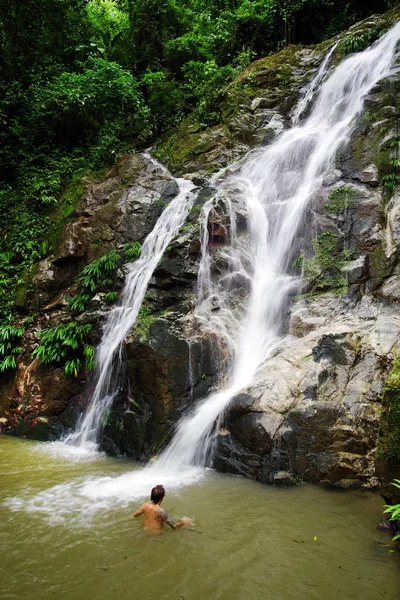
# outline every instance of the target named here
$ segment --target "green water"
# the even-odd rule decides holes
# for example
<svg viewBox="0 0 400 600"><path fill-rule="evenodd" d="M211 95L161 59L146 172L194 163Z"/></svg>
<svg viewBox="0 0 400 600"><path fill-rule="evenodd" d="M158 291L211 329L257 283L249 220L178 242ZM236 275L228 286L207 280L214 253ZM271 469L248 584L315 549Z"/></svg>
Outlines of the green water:
<svg viewBox="0 0 400 600"><path fill-rule="evenodd" d="M194 526L176 531L169 530L157 536L150 536L143 531L140 520L132 520L131 513L140 503L140 499L119 503L123 490L113 497L87 499L71 482L88 482L86 493L91 494L92 483L101 475L104 489L114 485L115 477L139 468L133 463L104 457L93 462L79 462L58 458L44 451L40 444L0 435L1 507L1 599L31 599L156 599L201 600L205 598L229 600L269 599L274 600L349 599L376 600L380 598L396 600L400 597L400 557L387 535L377 531L376 526L381 517L382 501L379 495L357 492L330 491L307 485L286 490L268 487L240 478L210 472L199 482L168 492L163 505L173 518L188 515L194 518Z"/></svg>

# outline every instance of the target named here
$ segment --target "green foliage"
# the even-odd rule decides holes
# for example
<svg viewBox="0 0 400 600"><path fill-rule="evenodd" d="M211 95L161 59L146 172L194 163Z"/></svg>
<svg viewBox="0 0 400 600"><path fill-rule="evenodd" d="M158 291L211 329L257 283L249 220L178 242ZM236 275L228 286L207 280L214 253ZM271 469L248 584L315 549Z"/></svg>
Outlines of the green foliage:
<svg viewBox="0 0 400 600"><path fill-rule="evenodd" d="M360 34L350 34L344 37L340 43L338 49L340 51L345 55L364 50L369 46L382 35L386 32L383 30L379 31L375 29L370 29Z"/></svg>
<svg viewBox="0 0 400 600"><path fill-rule="evenodd" d="M329 195L330 202L325 204L325 209L330 213L334 215L338 215L346 211L346 210L357 195L356 190L347 186L343 186L332 191Z"/></svg>
<svg viewBox="0 0 400 600"><path fill-rule="evenodd" d="M71 312L76 313L84 312L89 307L89 303L93 296L93 294L82 294L80 293L73 298L69 298L68 301L69 308Z"/></svg>
<svg viewBox="0 0 400 600"><path fill-rule="evenodd" d="M23 334L23 330L22 328L7 324L0 325L0 372L4 372L8 369L12 369L16 368L16 356L23 351L21 347L17 346L17 343Z"/></svg>
<svg viewBox="0 0 400 600"><path fill-rule="evenodd" d="M80 283L80 288L84 294L89 294L95 292L100 285L110 285L110 276L113 275L116 269L120 256L118 251L114 249L86 266L75 280Z"/></svg>
<svg viewBox="0 0 400 600"><path fill-rule="evenodd" d="M129 135L130 140L138 139L145 140L150 135L149 122L149 111L142 99L138 83L131 73L116 63L95 57L89 57L85 62L80 64L77 72L64 72L44 82L39 78L28 90L28 109L26 117L28 130L37 144L52 141L67 147L91 143L104 148L104 158L110 158L106 151L110 144L110 134L115 140L116 148L108 151L117 153L117 145Z"/></svg>
<svg viewBox="0 0 400 600"><path fill-rule="evenodd" d="M72 312L84 312L88 307L91 300L99 287L106 287L112 285L114 276L120 257L118 250L114 249L93 262L86 265L82 271L76 279L79 284L79 292L75 297L68 299L69 307ZM112 301L110 295L106 301Z"/></svg>
<svg viewBox="0 0 400 600"><path fill-rule="evenodd" d="M314 239L312 243L314 254L311 258L306 259L302 253L297 262L298 266L302 265L304 270L304 276L312 285L313 290L317 292L328 291L332 291L337 294L342 294L347 292L347 281L342 269L351 259L351 253L347 250L338 250L338 239L336 234L332 231L327 231L320 234Z"/></svg>
<svg viewBox="0 0 400 600"><path fill-rule="evenodd" d="M141 248L142 250L141 244L138 242L134 242L129 244L124 245L123 249L125 261L127 263L133 262L138 259L141 253Z"/></svg>
<svg viewBox="0 0 400 600"><path fill-rule="evenodd" d="M33 356L37 357L42 363L49 364L63 365L66 375L77 377L83 361L88 370L94 369L94 348L88 344L88 337L92 329L90 324L82 325L76 322L71 322L66 324L62 324L41 330L38 335L40 342L38 346L33 352Z"/></svg>
<svg viewBox="0 0 400 600"><path fill-rule="evenodd" d="M136 329L139 335L140 340L143 341L148 337L149 331L156 318L156 316L146 304L142 304L141 308L140 308L136 322Z"/></svg>
<svg viewBox="0 0 400 600"><path fill-rule="evenodd" d="M111 304L115 302L118 296L118 293L115 291L109 291L111 292L107 292L104 296L104 301L109 304Z"/></svg>
<svg viewBox="0 0 400 600"><path fill-rule="evenodd" d="M400 183L400 161L396 159L392 161L392 166L395 170L393 172L385 175L383 179L383 185L388 188L393 192L394 192L396 188Z"/></svg>
<svg viewBox="0 0 400 600"><path fill-rule="evenodd" d="M210 124L219 119L219 115L218 106L225 89L228 84L236 75L238 71L230 65L219 67L214 59L205 62L193 61L189 61L181 68L185 79L185 87L187 91L187 95L193 100L196 106L196 111L203 121Z"/></svg>
<svg viewBox="0 0 400 600"><path fill-rule="evenodd" d="M148 105L151 111L152 127L157 134L167 130L177 124L182 118L185 113L186 99L184 90L180 84L169 73L162 71L148 71L141 77L141 86Z"/></svg>
<svg viewBox="0 0 400 600"><path fill-rule="evenodd" d="M100 288L106 288L113 285L115 273L119 262L121 258L121 254L119 250L114 249L88 264L83 269L76 279L79 284L79 290L76 296L68 300L69 307L71 311L76 313L83 312L88 308L90 301ZM133 262L140 256L141 250L141 244L138 242L129 243L124 245L122 250L124 263ZM116 291L108 290L104 296L105 303L114 303L118 295Z"/></svg>
<svg viewBox="0 0 400 600"><path fill-rule="evenodd" d="M129 16L127 12L122 9L122 7L112 0L91 0L86 6L89 23L96 37L99 41L99 48L108 55L111 56L116 43L129 29Z"/></svg>
<svg viewBox="0 0 400 600"><path fill-rule="evenodd" d="M386 508L384 512L390 514L390 519L391 521L395 521L400 523L400 504L395 504L397 505L386 505ZM400 480L396 479L391 483L397 488L400 489ZM400 533L399 533L394 536L393 541L398 540L400 540Z"/></svg>

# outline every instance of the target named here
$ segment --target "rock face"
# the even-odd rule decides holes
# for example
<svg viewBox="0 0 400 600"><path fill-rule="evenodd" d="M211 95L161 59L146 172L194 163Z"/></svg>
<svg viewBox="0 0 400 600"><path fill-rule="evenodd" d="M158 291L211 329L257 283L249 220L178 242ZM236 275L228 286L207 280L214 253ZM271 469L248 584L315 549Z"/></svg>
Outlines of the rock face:
<svg viewBox="0 0 400 600"><path fill-rule="evenodd" d="M306 333L296 338L286 337L276 355L265 364L251 387L244 391L246 405L238 410L234 401L228 414L224 432L220 437L216 464L219 469L248 475L264 482L273 482L277 472L288 471L308 481L321 481L343 487L364 485L368 487L377 485L374 466L385 379L388 368L388 359L396 348L400 331L400 317L396 309L366 298L350 310L340 299L326 295L314 300L302 299L294 304L291 314L299 335L299 322L304 324Z"/></svg>
<svg viewBox="0 0 400 600"><path fill-rule="evenodd" d="M235 398L219 436L214 465L219 469L240 474L273 484L278 473L289 472L308 481L323 482L342 487L361 486L374 487L383 481L383 495L388 502L399 502L398 491L388 483L400 474L400 444L399 393L397 384L388 390L388 382L393 380L394 360L400 351L399 290L398 266L399 262L398 216L400 195L397 188L389 183L397 163L399 86L398 77L391 76L379 82L366 100L366 112L360 116L348 148L337 157L336 168L326 177L322 188L318 190L305 218L307 226L301 229L298 242L306 277L302 295L292 302L287 319L288 333L274 357L268 360L249 389L244 390L239 399L246 398L246 406L238 409ZM331 238L331 249L337 257L337 265L326 270L315 251ZM340 260L345 248L346 260Z"/></svg>
<svg viewBox="0 0 400 600"><path fill-rule="evenodd" d="M382 80L367 99L349 144L337 158L335 166L315 193L293 251L293 273L303 265L305 284L289 306L281 346L259 371L252 385L233 399L217 437L214 467L223 471L236 473L278 485L290 485L300 479L343 487L375 487L383 480L386 500L397 500L388 480L400 475L400 377L397 385L395 359L399 352L400 312L399 246L400 242L400 193L396 183L399 135L400 74ZM185 124L156 148L156 154L176 173L185 175L201 188L187 222L170 245L153 275L139 318L123 348L124 376L118 396L105 418L101 445L107 452L145 459L158 452L171 435L173 424L189 405L204 397L217 383L219 366L226 358L218 350L218 340L212 332L203 332L193 317L200 250L199 216L201 207L215 192L208 182L209 174L225 168L252 148L270 144L291 122L291 111L333 40L313 49L292 47L250 65L228 89L222 108L223 120L218 126L208 128L200 123ZM68 432L90 399L91 379L87 371L70 380L58 366L42 366L32 356L38 327L72 320L94 324L93 343L98 343L108 308L101 289L81 315L72 317L66 300L77 292L76 277L84 266L110 250L131 242L143 242L166 205L178 192L177 181L145 155L125 155L102 182L90 185L72 220L65 228L54 253L35 266L17 297L22 316L34 312L37 318L26 328L15 380L8 374L1 388L0 428L39 439L52 439ZM213 258L212 272L219 277L224 246L229 243L229 218L222 204L211 214L207 227ZM331 251L338 260L328 268L319 260L316 247ZM376 32L389 25L391 16L372 19ZM123 286L125 268L121 263L115 278L116 292ZM238 231L246 239L246 214L238 212ZM239 291L239 303L248 291L245 281ZM365 23L350 32L355 36L365 31ZM332 61L343 58L339 44Z"/></svg>
<svg viewBox="0 0 400 600"><path fill-rule="evenodd" d="M23 352L19 358L16 378L6 377L1 390L1 429L39 439L55 439L68 432L90 400L92 376L83 370L76 379L67 377L62 368L42 365L31 356L38 343L37 333L40 328L73 320L93 325L92 343L98 344L102 325L110 307L104 301L104 292L94 294L87 310L80 314L70 313L67 299L76 296L78 286L74 281L84 266L111 250L132 242L141 242L153 228L163 209L180 191L175 179L145 155L125 155L101 182L90 186L76 211L74 220L65 227L55 253L35 266L19 298L20 311L38 313L34 323L24 329ZM200 358L198 345L190 349L182 332L178 331L175 322L188 313L195 286L199 243L194 233L196 227L190 225L198 211L197 206L189 217L189 227L176 239L154 274L146 300L147 316L142 317L126 345L128 379L124 390L107 419L103 446L113 452L123 452L138 458L148 455L162 438L169 424L176 419L190 399L205 394L214 379L207 352ZM187 382L189 351L196 365L191 383ZM117 292L124 282L123 267L118 272L114 285ZM134 413L130 403L132 390L135 394ZM120 435L123 420L127 435ZM164 314L167 309L174 310L168 318ZM149 328L153 337L146 341ZM151 328L144 322L151 319Z"/></svg>

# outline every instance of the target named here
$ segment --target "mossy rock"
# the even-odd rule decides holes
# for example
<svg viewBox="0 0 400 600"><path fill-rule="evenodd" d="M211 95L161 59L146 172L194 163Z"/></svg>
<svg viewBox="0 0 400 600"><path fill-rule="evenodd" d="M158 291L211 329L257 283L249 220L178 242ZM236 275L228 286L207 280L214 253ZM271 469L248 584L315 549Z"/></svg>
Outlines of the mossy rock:
<svg viewBox="0 0 400 600"><path fill-rule="evenodd" d="M173 133L160 140L153 154L168 166L175 173L187 173L197 171L209 174L223 167L238 156L234 149L239 147L239 154L260 142L255 135L257 127L251 108L252 101L261 95L271 108L283 105L285 114L289 110L288 103L293 103L297 97L298 90L310 79L310 72L316 65L319 55L324 52L325 46L321 45L320 51L312 47L308 51L314 50L315 63L301 66L300 55L304 50L297 46L291 45L276 54L258 60L252 63L237 76L226 89L220 108L220 123L212 127L208 127L191 116L175 129Z"/></svg>
<svg viewBox="0 0 400 600"><path fill-rule="evenodd" d="M357 190L348 186L343 186L332 191L329 195L329 201L325 205L325 210L329 213L333 215L338 215L342 213L347 210L347 209L358 195Z"/></svg>

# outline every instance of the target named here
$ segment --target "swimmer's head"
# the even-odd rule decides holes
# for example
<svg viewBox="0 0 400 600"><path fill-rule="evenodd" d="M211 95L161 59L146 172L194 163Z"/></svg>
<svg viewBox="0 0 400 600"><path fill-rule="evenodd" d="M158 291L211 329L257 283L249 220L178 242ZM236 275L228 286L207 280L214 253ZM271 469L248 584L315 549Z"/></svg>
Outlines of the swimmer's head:
<svg viewBox="0 0 400 600"><path fill-rule="evenodd" d="M155 504L160 504L163 499L165 495L165 490L163 486L161 485L156 485L151 491L151 501Z"/></svg>

